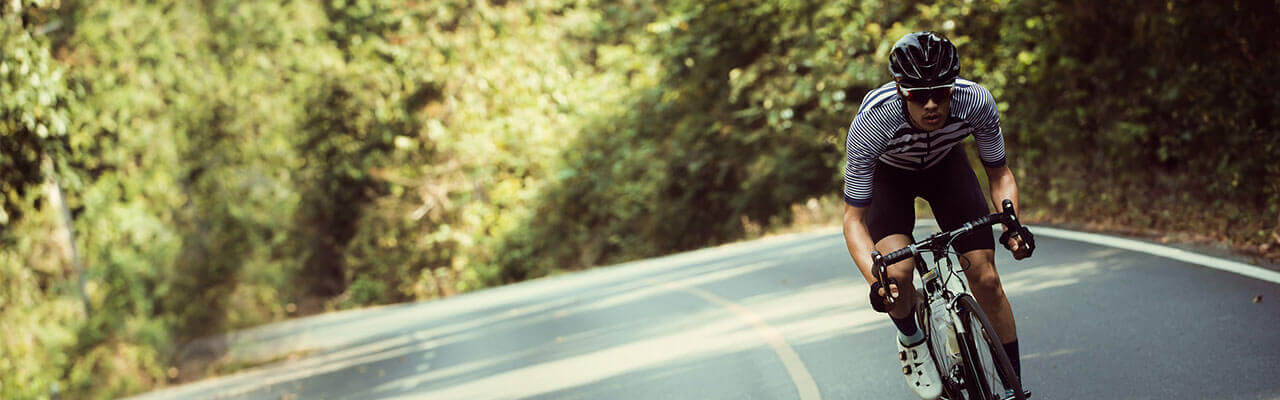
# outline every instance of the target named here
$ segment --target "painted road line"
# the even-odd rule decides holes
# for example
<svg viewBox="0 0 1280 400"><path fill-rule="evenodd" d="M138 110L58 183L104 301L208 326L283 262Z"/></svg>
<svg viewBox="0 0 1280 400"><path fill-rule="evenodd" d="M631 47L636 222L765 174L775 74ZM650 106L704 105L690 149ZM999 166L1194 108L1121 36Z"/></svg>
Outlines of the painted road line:
<svg viewBox="0 0 1280 400"><path fill-rule="evenodd" d="M1035 233L1058 238L1090 243L1140 252L1238 274L1265 281L1280 284L1280 272L1272 271L1256 266L1205 255L1199 254L1184 250L1135 240L1097 234L1078 232L1047 227L1035 226Z"/></svg>
<svg viewBox="0 0 1280 400"><path fill-rule="evenodd" d="M1273 283L1280 284L1280 273L1260 267L1252 265L1200 254L1180 249L1129 239L1112 236L1039 226L1027 225L1034 229L1035 234L1051 237L1088 243L1104 246L1139 252L1233 273ZM918 218L916 226L937 226L935 221Z"/></svg>
<svg viewBox="0 0 1280 400"><path fill-rule="evenodd" d="M702 289L673 282L660 282L649 280L653 283L673 291L680 291L692 294L724 308L752 327L765 341L779 357L795 385L801 400L820 400L821 396L815 381L796 352L786 341L782 334L749 309Z"/></svg>

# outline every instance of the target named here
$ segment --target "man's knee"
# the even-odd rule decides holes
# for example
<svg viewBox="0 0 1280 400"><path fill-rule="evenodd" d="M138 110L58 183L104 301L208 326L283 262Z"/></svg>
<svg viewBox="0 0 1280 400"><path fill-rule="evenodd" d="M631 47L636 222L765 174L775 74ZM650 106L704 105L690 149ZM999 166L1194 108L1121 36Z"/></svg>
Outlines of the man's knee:
<svg viewBox="0 0 1280 400"><path fill-rule="evenodd" d="M909 260L890 266L886 271L890 277L896 279L899 283L911 284L914 277L914 267L911 260Z"/></svg>
<svg viewBox="0 0 1280 400"><path fill-rule="evenodd" d="M1003 297L1003 291L1000 278L995 269L993 264L989 261L984 262L980 261L973 264L968 275L969 281L973 291L983 297L983 295L991 295L997 297Z"/></svg>

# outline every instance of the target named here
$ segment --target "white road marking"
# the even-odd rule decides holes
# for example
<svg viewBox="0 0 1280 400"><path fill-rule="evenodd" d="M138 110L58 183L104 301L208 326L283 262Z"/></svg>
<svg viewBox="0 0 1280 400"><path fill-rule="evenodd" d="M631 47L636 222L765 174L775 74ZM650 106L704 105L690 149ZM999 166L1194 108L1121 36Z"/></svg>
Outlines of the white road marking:
<svg viewBox="0 0 1280 400"><path fill-rule="evenodd" d="M1273 283L1280 284L1280 272L1270 270L1256 266L1215 257L1199 254L1184 250L1135 240L1106 235L1080 232L1041 226L1028 225L1036 235L1040 235L1139 252L1233 273ZM937 226L935 221L927 219L918 219L915 226Z"/></svg>
<svg viewBox="0 0 1280 400"><path fill-rule="evenodd" d="M748 309L705 290L695 287L673 282L650 281L672 291L681 291L695 295L722 307L753 327L756 332L760 335L779 357L796 387L801 400L820 400L821 396L815 381L796 352L786 341L784 337L778 330L771 326L762 318Z"/></svg>

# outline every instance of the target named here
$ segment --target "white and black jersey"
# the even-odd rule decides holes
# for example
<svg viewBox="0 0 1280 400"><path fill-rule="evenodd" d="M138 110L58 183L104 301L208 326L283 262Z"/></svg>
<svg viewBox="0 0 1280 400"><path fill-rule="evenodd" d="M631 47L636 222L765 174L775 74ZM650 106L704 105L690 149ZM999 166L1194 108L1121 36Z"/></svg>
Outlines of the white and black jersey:
<svg viewBox="0 0 1280 400"><path fill-rule="evenodd" d="M905 105L896 92L896 85L892 81L867 93L847 133L846 146L847 164L844 175L844 200L852 206L865 207L871 203L873 175L878 161L905 170L922 170L937 164L957 144L971 134L977 141L981 162L988 167L998 167L1005 164L1005 152L996 103L987 89L969 80L957 79L952 94L950 113L942 128L929 132L912 127L908 122Z"/></svg>

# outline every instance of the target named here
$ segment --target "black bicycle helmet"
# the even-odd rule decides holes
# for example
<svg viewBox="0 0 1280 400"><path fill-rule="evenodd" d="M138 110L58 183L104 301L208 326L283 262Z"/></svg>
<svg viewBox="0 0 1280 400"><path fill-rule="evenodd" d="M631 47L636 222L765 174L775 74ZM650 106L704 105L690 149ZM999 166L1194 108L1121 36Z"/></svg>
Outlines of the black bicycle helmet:
<svg viewBox="0 0 1280 400"><path fill-rule="evenodd" d="M907 88L937 86L953 83L959 73L960 68L958 54L953 44L941 33L927 31L906 34L895 43L890 56L890 69L895 81Z"/></svg>

